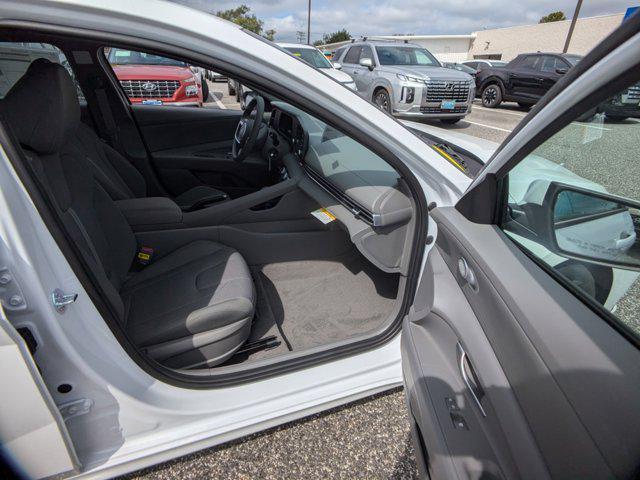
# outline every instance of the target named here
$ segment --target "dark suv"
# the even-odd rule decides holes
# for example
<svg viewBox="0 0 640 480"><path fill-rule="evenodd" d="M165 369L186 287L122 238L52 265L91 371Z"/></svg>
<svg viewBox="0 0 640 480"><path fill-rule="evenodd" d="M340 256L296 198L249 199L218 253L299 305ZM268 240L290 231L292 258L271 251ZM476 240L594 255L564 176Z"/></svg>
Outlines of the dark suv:
<svg viewBox="0 0 640 480"><path fill-rule="evenodd" d="M488 108L495 108L503 101L513 101L524 107L535 104L563 75L583 57L577 55L549 53L534 53L519 55L505 66L500 68L486 68L478 72L476 79L477 90L484 106Z"/></svg>

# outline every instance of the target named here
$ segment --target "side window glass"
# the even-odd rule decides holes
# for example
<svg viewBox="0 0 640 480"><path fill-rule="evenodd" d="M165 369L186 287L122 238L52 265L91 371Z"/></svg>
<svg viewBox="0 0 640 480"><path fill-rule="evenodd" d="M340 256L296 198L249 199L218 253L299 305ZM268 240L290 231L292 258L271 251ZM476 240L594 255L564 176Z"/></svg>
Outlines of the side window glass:
<svg viewBox="0 0 640 480"><path fill-rule="evenodd" d="M361 53L358 62L364 58L368 58L374 61L372 49L369 47L364 46L366 47L362 47Z"/></svg>
<svg viewBox="0 0 640 480"><path fill-rule="evenodd" d="M547 73L555 73L557 69L563 68L564 69L569 68L559 59L557 57L545 56L542 61L541 66L541 71Z"/></svg>
<svg viewBox="0 0 640 480"><path fill-rule="evenodd" d="M610 312L623 324L640 337L640 181L640 82L622 90L558 132L520 162L508 175L508 198L502 226L509 237L587 296Z"/></svg>
<svg viewBox="0 0 640 480"><path fill-rule="evenodd" d="M522 68L533 70L535 70L538 59L538 57L534 56L527 56L521 61L520 66Z"/></svg>
<svg viewBox="0 0 640 480"><path fill-rule="evenodd" d="M6 94L17 81L26 71L31 63L36 59L43 58L51 62L63 65L67 70L75 83L79 100L82 103L86 102L84 95L77 81L74 73L69 62L61 50L50 44L30 42L0 42L0 99L4 98Z"/></svg>
<svg viewBox="0 0 640 480"><path fill-rule="evenodd" d="M240 100L245 88L218 72L189 64L181 60L139 51L105 47L104 54L110 65L125 94L132 104L165 106L198 107L228 109L239 109Z"/></svg>
<svg viewBox="0 0 640 480"><path fill-rule="evenodd" d="M356 64L359 62L360 54L362 49L363 48L359 46L355 46L350 48L345 56L343 63L350 64Z"/></svg>

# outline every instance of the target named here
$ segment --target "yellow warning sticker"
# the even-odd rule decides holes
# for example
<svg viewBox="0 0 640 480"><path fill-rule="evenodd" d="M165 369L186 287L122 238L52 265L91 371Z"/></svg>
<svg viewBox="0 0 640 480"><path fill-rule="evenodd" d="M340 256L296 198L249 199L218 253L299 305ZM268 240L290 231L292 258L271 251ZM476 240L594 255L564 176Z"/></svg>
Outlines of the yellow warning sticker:
<svg viewBox="0 0 640 480"><path fill-rule="evenodd" d="M321 208L310 213L324 224L327 224L337 219L336 218L331 212L324 208Z"/></svg>

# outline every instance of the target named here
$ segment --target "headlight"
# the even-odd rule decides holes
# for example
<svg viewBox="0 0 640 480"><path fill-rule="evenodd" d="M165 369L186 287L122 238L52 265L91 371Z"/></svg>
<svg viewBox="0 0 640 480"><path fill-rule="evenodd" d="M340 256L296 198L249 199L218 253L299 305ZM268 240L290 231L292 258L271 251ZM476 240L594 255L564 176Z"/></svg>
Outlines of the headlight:
<svg viewBox="0 0 640 480"><path fill-rule="evenodd" d="M397 78L398 78L403 81L409 82L420 83L425 83L425 79L420 78L412 76L401 74L397 74Z"/></svg>
<svg viewBox="0 0 640 480"><path fill-rule="evenodd" d="M189 85L187 86L186 87L186 96L197 96L198 94L198 86L196 85Z"/></svg>

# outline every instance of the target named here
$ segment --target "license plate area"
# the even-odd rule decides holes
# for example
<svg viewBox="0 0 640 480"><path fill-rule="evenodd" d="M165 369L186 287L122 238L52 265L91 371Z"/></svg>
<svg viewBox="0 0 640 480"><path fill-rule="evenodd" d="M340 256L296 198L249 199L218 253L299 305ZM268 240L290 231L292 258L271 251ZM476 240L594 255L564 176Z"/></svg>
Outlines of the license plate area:
<svg viewBox="0 0 640 480"><path fill-rule="evenodd" d="M441 103L440 108L443 110L454 110L456 107L456 101L454 100L442 100Z"/></svg>

